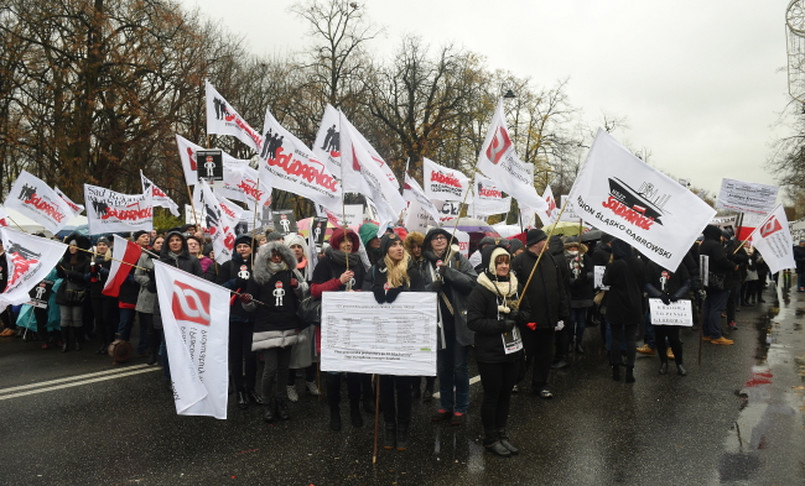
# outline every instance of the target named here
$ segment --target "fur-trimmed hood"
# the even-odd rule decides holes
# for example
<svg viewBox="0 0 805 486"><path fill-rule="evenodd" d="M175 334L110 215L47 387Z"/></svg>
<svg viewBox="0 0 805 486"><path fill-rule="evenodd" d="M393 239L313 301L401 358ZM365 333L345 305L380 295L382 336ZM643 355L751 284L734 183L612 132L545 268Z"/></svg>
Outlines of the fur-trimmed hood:
<svg viewBox="0 0 805 486"><path fill-rule="evenodd" d="M267 243L259 248L254 264L253 272L255 281L262 285L267 283L275 273L270 270L268 264L274 251L276 251L282 256L282 260L288 270L292 271L296 269L297 262L293 252L286 244L276 240Z"/></svg>

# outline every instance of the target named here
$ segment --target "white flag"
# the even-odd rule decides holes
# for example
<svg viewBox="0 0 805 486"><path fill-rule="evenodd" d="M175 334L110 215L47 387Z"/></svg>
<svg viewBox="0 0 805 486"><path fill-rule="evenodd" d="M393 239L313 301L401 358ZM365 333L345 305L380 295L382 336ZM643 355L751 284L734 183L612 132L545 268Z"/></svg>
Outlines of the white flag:
<svg viewBox="0 0 805 486"><path fill-rule="evenodd" d="M140 171L141 177L141 182L144 195L145 194L149 194L152 199L152 205L167 208L173 216L177 217L180 215L177 204L163 191L145 176L142 171Z"/></svg>
<svg viewBox="0 0 805 486"><path fill-rule="evenodd" d="M6 258L8 264L7 283L0 296L0 313L9 305L19 305L30 301L29 291L49 274L62 257L67 249L67 245L56 241L18 232L6 227L0 227L0 234L5 252L2 258Z"/></svg>
<svg viewBox="0 0 805 486"><path fill-rule="evenodd" d="M58 233L74 215L73 209L51 188L42 180L23 170L11 188L4 203L5 208L15 209L25 216L40 224L52 234Z"/></svg>
<svg viewBox="0 0 805 486"><path fill-rule="evenodd" d="M341 127L340 140L342 152L342 167L345 192L348 172L358 173L363 179L368 187L368 192L363 192L364 196L372 200L378 212L379 222L379 236L384 232L387 225L396 222L406 205L399 191L399 184L387 164L374 150L342 113L340 127Z"/></svg>
<svg viewBox="0 0 805 486"><path fill-rule="evenodd" d="M232 200L243 202L252 205L256 204L260 207L271 205L271 194L270 175L264 169L262 165L260 172L246 165L240 166L232 165L224 163L224 176L223 185L214 187L216 194Z"/></svg>
<svg viewBox="0 0 805 486"><path fill-rule="evenodd" d="M469 188L469 178L460 171L442 166L427 158L423 158L423 187L425 195L432 200L453 201L463 201L465 197L466 192Z"/></svg>
<svg viewBox="0 0 805 486"><path fill-rule="evenodd" d="M209 82L205 80L207 130L207 134L232 135L248 146L259 152L261 143L261 137L259 133L251 127L217 91Z"/></svg>
<svg viewBox="0 0 805 486"><path fill-rule="evenodd" d="M538 214L544 226L555 222L559 212L559 208L557 204L550 185L547 185L543 193L542 198L545 200L547 207L544 211L538 211Z"/></svg>
<svg viewBox="0 0 805 486"><path fill-rule="evenodd" d="M228 383L229 291L202 278L192 275L156 260L154 266L157 290L171 374L176 410L178 415L210 416L220 419L227 419Z"/></svg>
<svg viewBox="0 0 805 486"><path fill-rule="evenodd" d="M796 268L793 252L793 242L787 218L782 205L778 205L766 218L752 237L752 244L759 251L768 265L772 275L784 269L791 269Z"/></svg>
<svg viewBox="0 0 805 486"><path fill-rule="evenodd" d="M56 186L54 186L54 190L62 199L73 211L73 217L78 215L86 209L83 205L74 202Z"/></svg>
<svg viewBox="0 0 805 486"><path fill-rule="evenodd" d="M653 168L636 157L603 130L599 129L586 160L579 173L568 198L568 202L582 220L630 244L648 258L666 269L676 269L703 229L717 212L680 184Z"/></svg>
<svg viewBox="0 0 805 486"><path fill-rule="evenodd" d="M278 123L269 110L266 110L260 154L262 165L270 175L272 186L307 198L333 212L341 211L341 185L334 175L330 173L324 163L315 157L312 150Z"/></svg>
<svg viewBox="0 0 805 486"><path fill-rule="evenodd" d="M423 190L415 180L406 173L405 176L405 183L403 193L403 199L410 203L414 201L418 203L418 209L424 210L434 221L438 221L441 215L438 209L430 198L426 196Z"/></svg>
<svg viewBox="0 0 805 486"><path fill-rule="evenodd" d="M198 166L197 151L208 150L194 143L177 134L176 139L177 145L185 179L188 186L194 186L198 180ZM224 170L231 168L248 166L249 160L236 158L222 150L222 158Z"/></svg>
<svg viewBox="0 0 805 486"><path fill-rule="evenodd" d="M318 160L322 160L330 173L340 176L341 172L340 125L340 116L338 111L332 105L328 104L327 105L312 149Z"/></svg>
<svg viewBox="0 0 805 486"><path fill-rule="evenodd" d="M486 176L492 179L507 193L514 197L520 206L545 211L546 203L537 193L533 183L533 164L526 163L520 160L515 153L514 146L509 136L503 112L503 104L501 99L492 119L483 145L479 154L478 169Z"/></svg>
<svg viewBox="0 0 805 486"><path fill-rule="evenodd" d="M199 179L199 184L195 187L194 200L195 207L200 211L204 218L204 225L211 236L215 261L221 264L231 260L234 248L235 235L234 232L234 226L238 223L228 224L230 220L224 217L222 207L220 202L204 179Z"/></svg>
<svg viewBox="0 0 805 486"><path fill-rule="evenodd" d="M494 181L476 173L474 183L473 199L471 201L467 212L477 218L481 218L496 214L508 213L511 208L511 196L504 197L502 191Z"/></svg>
<svg viewBox="0 0 805 486"><path fill-rule="evenodd" d="M129 195L116 192L109 189L84 183L84 191L89 231L90 235L118 232L131 232L141 230L150 231L153 227L153 209L150 194Z"/></svg>

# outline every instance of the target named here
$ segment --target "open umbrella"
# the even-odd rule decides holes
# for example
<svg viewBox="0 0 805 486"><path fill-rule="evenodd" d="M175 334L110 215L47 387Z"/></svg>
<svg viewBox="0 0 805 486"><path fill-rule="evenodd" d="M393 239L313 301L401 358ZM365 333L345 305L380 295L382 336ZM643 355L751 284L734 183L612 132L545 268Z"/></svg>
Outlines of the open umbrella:
<svg viewBox="0 0 805 486"><path fill-rule="evenodd" d="M547 225L542 228L546 233L557 235L573 236L579 234L580 230L583 232L585 227L576 222L564 221L560 221L552 224Z"/></svg>

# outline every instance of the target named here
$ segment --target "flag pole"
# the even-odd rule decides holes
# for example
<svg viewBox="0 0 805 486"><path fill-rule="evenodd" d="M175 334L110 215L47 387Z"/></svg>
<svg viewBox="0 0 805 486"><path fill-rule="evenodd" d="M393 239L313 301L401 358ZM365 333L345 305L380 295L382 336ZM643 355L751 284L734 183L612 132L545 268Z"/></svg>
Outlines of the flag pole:
<svg viewBox="0 0 805 486"><path fill-rule="evenodd" d="M762 222L757 226L753 230L746 239L744 239L732 253L732 255L736 254L745 244L745 243L749 241L756 232L767 223L769 219L777 210L780 205L774 207L772 211L768 213Z"/></svg>
<svg viewBox="0 0 805 486"><path fill-rule="evenodd" d="M12 221L17 228L21 231L19 232L25 233L25 231L11 216L7 214L8 219Z"/></svg>
<svg viewBox="0 0 805 486"><path fill-rule="evenodd" d="M192 211L195 223L196 229L199 232L201 228L199 224L197 214L194 205L194 201L193 199L191 190L189 185L186 185L187 190L188 192L190 204Z"/></svg>
<svg viewBox="0 0 805 486"><path fill-rule="evenodd" d="M452 231L451 236L448 242L447 250L445 254L445 260L449 261L450 257L452 257L452 246L459 223L462 208L466 205L466 200L468 196L470 191L468 187L464 195L463 199L459 208L459 213ZM470 177L469 176L469 180L473 180L478 172L477 164L476 164Z"/></svg>
<svg viewBox="0 0 805 486"><path fill-rule="evenodd" d="M132 267L138 269L145 271L148 271L148 269L139 266L122 260L117 259L109 255L109 259ZM79 250L96 256L106 256L91 250L87 250L77 246L75 247ZM148 251L144 249L141 250L146 252ZM153 255L154 253L148 252Z"/></svg>
<svg viewBox="0 0 805 486"><path fill-rule="evenodd" d="M525 295L527 289L534 275L536 269L539 264L544 253L549 244L550 239L565 209L566 205L563 205L555 221L551 226L547 234L546 243L541 250L525 284L520 292L520 296L517 302L516 307L519 309L521 303Z"/></svg>

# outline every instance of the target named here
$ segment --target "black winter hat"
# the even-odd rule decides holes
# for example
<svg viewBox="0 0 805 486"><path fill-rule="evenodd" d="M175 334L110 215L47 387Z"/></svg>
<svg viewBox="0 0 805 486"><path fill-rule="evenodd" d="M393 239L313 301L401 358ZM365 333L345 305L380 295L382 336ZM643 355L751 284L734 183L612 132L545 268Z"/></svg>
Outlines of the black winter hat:
<svg viewBox="0 0 805 486"><path fill-rule="evenodd" d="M132 235L132 241L136 241L140 236L147 233L146 231L142 230L137 230L139 231L135 231Z"/></svg>
<svg viewBox="0 0 805 486"><path fill-rule="evenodd" d="M250 235L246 233L241 233L235 240L234 246L235 248L240 244L246 244L253 248L254 248L254 240L251 235Z"/></svg>
<svg viewBox="0 0 805 486"><path fill-rule="evenodd" d="M398 241L402 242L402 240L397 234L393 233L386 233L380 240L380 247L379 247L381 259L385 257L389 249L394 242Z"/></svg>
<svg viewBox="0 0 805 486"><path fill-rule="evenodd" d="M526 238L526 247L529 247L542 241L548 238L546 234L542 229L536 228L528 231Z"/></svg>

